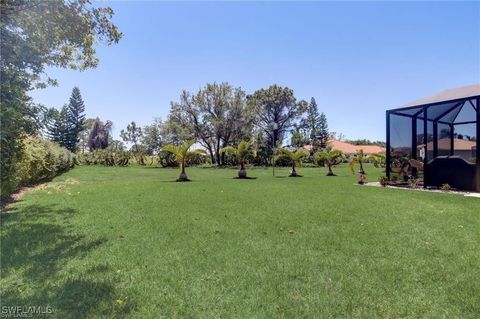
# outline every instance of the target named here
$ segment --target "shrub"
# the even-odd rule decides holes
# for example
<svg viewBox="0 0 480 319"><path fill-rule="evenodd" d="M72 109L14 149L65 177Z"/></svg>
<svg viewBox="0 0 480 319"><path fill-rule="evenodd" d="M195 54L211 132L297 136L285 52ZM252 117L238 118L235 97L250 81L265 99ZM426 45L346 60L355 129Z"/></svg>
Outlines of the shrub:
<svg viewBox="0 0 480 319"><path fill-rule="evenodd" d="M386 176L382 176L380 177L379 178L379 182L381 186L386 187L389 183L389 181L387 177Z"/></svg>
<svg viewBox="0 0 480 319"><path fill-rule="evenodd" d="M160 165L163 167L178 167L178 164L174 155L174 154L171 153L166 151L160 151L158 155Z"/></svg>
<svg viewBox="0 0 480 319"><path fill-rule="evenodd" d="M2 198L20 187L51 179L57 175L73 167L75 162L75 158L73 153L53 142L37 136L26 136L21 140L23 151L22 156L15 164L15 172L10 176L2 176L2 183L0 193Z"/></svg>
<svg viewBox="0 0 480 319"><path fill-rule="evenodd" d="M442 191L446 191L447 192L451 190L452 189L450 185L447 183L446 183L442 185L441 188Z"/></svg>
<svg viewBox="0 0 480 319"><path fill-rule="evenodd" d="M171 153L166 151L160 151L158 155L158 160L159 164L163 167L178 167L178 163L175 156ZM198 155L199 154L195 154L191 156L186 160L187 166L196 166L208 164L211 164L208 158L208 156Z"/></svg>
<svg viewBox="0 0 480 319"><path fill-rule="evenodd" d="M410 187L414 189L417 188L419 181L419 179L414 178L410 178L408 181Z"/></svg>
<svg viewBox="0 0 480 319"><path fill-rule="evenodd" d="M115 146L110 146L105 149L97 149L91 152L83 154L77 158L80 164L91 165L118 166L127 166L129 163L131 157L131 153L120 148Z"/></svg>

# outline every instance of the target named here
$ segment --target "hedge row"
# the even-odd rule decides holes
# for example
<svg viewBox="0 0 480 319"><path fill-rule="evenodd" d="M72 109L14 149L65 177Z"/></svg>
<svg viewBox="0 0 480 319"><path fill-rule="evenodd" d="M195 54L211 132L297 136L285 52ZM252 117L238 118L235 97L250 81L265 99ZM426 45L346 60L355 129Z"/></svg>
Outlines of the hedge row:
<svg viewBox="0 0 480 319"><path fill-rule="evenodd" d="M2 181L0 191L0 196L3 197L11 193L20 187L34 184L43 181L48 180L65 171L73 167L75 162L75 157L73 153L53 142L37 136L28 136L22 139L23 149L21 159L14 164L15 168L14 173L10 176L2 176Z"/></svg>

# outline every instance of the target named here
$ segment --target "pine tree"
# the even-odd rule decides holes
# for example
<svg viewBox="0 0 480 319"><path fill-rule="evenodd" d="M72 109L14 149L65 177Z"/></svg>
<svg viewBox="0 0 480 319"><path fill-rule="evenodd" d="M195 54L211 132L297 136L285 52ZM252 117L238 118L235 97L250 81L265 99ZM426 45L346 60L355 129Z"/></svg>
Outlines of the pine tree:
<svg viewBox="0 0 480 319"><path fill-rule="evenodd" d="M309 105L307 111L307 116L304 121L304 126L307 131L307 137L309 138L309 142L313 144L316 139L318 134L318 129L320 118L320 116L317 103L316 102L315 98L312 97Z"/></svg>
<svg viewBox="0 0 480 319"><path fill-rule="evenodd" d="M327 120L326 114L322 112L320 115L318 123L317 134L317 138L320 143L320 148L325 148L327 145L329 137L328 125Z"/></svg>
<svg viewBox="0 0 480 319"><path fill-rule="evenodd" d="M85 114L85 109L84 102L81 95L80 91L78 87L74 87L69 101L68 108L68 130L66 143L65 147L70 150L74 152L78 150L78 146L80 139L80 133L84 130Z"/></svg>
<svg viewBox="0 0 480 319"><path fill-rule="evenodd" d="M307 109L307 115L301 123L301 127L305 130L305 136L308 138L307 142L313 145L314 149L323 148L327 146L329 136L327 120L326 115L322 112L320 114L315 98L312 97Z"/></svg>
<svg viewBox="0 0 480 319"><path fill-rule="evenodd" d="M69 127L69 120L68 122L69 114L69 109L67 105L64 105L60 111L56 110L51 110L51 118L48 125L48 133L49 139L55 142L64 147L67 147L68 143Z"/></svg>

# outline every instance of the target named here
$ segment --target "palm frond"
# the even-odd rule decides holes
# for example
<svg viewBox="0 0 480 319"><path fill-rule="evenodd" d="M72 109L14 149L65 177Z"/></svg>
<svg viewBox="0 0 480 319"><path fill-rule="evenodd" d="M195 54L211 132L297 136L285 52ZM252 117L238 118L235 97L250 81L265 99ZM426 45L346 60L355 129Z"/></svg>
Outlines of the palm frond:
<svg viewBox="0 0 480 319"><path fill-rule="evenodd" d="M311 153L307 150L303 148L301 148L294 152L294 156L296 160L299 160L304 157L308 157L310 154Z"/></svg>
<svg viewBox="0 0 480 319"><path fill-rule="evenodd" d="M276 155L279 156L283 156L288 158L293 159L293 152L285 148L277 148L276 151Z"/></svg>
<svg viewBox="0 0 480 319"><path fill-rule="evenodd" d="M178 153L180 153L180 148L176 146L169 144L170 145L166 145L160 149L162 150L160 151L164 151L169 152L177 156Z"/></svg>
<svg viewBox="0 0 480 319"><path fill-rule="evenodd" d="M206 151L202 149L195 149L197 150L189 151L187 152L186 157L191 157L197 155L206 155Z"/></svg>
<svg viewBox="0 0 480 319"><path fill-rule="evenodd" d="M349 164L349 168L352 172L353 173L354 173L355 167L358 162L358 159L355 157L353 157L350 162Z"/></svg>
<svg viewBox="0 0 480 319"><path fill-rule="evenodd" d="M192 145L195 144L196 141L193 139L189 140L188 140L183 143L180 147L180 148L182 152L182 153L186 155L186 154Z"/></svg>
<svg viewBox="0 0 480 319"><path fill-rule="evenodd" d="M233 156L237 156L238 152L239 151L235 148L231 146L226 146L228 147L225 147L221 149L220 150L221 153L226 153Z"/></svg>

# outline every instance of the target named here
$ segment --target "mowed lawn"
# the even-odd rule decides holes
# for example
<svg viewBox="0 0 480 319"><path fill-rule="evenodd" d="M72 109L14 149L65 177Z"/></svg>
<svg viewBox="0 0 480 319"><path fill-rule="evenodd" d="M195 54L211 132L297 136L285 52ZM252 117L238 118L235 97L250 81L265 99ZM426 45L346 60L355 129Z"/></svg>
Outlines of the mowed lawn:
<svg viewBox="0 0 480 319"><path fill-rule="evenodd" d="M287 178L288 169L277 169L277 177L272 177L271 169L251 169L248 174L259 178L254 180L233 179L237 170L187 168L191 183L175 183L179 170L132 166L127 168L78 167L56 179L43 188L27 194L6 213L2 215L1 236L1 306L31 305L50 305L56 311L47 318L419 318L480 318L480 199L447 194L377 188L355 185L356 177L345 167L337 168L338 177L325 177L325 168L299 168L303 178ZM383 172L368 165L368 179L375 182Z"/></svg>

